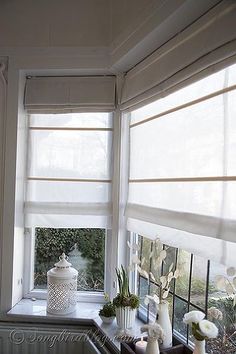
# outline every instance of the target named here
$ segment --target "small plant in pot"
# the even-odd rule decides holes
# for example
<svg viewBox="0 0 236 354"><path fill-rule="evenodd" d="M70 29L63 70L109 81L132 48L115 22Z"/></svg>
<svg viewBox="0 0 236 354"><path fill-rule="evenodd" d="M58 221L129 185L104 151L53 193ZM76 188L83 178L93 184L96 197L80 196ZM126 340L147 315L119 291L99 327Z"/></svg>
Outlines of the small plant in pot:
<svg viewBox="0 0 236 354"><path fill-rule="evenodd" d="M116 269L116 273L118 282L119 292L113 300L113 303L116 309L116 314L117 324L122 332L126 332L127 330L132 328L135 316L136 309L139 307L139 299L136 295L131 293L129 287L129 279L127 269L126 271L122 265L120 269Z"/></svg>
<svg viewBox="0 0 236 354"><path fill-rule="evenodd" d="M107 301L100 310L99 313L99 315L102 321L107 324L111 324L113 321L116 315L116 309L112 302L110 300L108 296L106 294L105 296L105 300Z"/></svg>

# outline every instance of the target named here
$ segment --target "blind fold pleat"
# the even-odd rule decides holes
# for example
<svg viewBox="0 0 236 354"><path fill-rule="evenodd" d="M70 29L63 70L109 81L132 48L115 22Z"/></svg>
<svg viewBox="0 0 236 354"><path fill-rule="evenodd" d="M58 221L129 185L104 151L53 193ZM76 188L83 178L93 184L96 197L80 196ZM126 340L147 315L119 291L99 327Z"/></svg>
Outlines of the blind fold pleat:
<svg viewBox="0 0 236 354"><path fill-rule="evenodd" d="M195 214L187 212L181 212L172 210L168 210L159 208L154 208L146 206L135 204L127 204L126 214L128 218L137 219L146 222L175 229L180 230L194 234L227 240L228 241L235 242L236 234L236 220L229 220L206 215Z"/></svg>
<svg viewBox="0 0 236 354"><path fill-rule="evenodd" d="M121 109L126 110L131 110L152 101L186 85L186 80L195 80L206 75L205 70L216 70L220 68L222 61L236 55L236 28L235 24L236 8L236 3L233 1L223 1L194 23L155 52L149 57L127 73L121 101Z"/></svg>
<svg viewBox="0 0 236 354"><path fill-rule="evenodd" d="M24 99L25 108L30 112L48 112L68 110L75 111L85 110L90 111L94 110L99 111L112 111L115 107L115 76L90 77L34 77L26 79L25 100Z"/></svg>

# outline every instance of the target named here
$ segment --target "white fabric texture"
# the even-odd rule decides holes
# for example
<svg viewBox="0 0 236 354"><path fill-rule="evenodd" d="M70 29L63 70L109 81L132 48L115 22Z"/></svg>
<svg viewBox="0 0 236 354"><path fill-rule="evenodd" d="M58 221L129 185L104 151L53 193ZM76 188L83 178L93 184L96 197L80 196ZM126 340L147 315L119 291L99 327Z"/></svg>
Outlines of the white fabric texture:
<svg viewBox="0 0 236 354"><path fill-rule="evenodd" d="M28 173L25 205L26 227L110 227L112 210L111 200L112 142L112 115L108 113L70 113L66 114L36 114L30 116L29 125Z"/></svg>
<svg viewBox="0 0 236 354"><path fill-rule="evenodd" d="M121 110L134 110L139 104L143 105L158 98L157 96L165 95L166 93L177 85L199 73L204 70L236 54L236 28L235 24L236 4L234 1L222 1L194 23L158 49L146 59L129 71L126 76L124 88L122 93L121 106Z"/></svg>
<svg viewBox="0 0 236 354"><path fill-rule="evenodd" d="M180 247L207 258L213 257L209 246L216 250L214 254L225 264L232 260L225 251L226 247L222 247L222 242L233 244L230 248L236 250L236 138L236 65L233 65L153 103L143 107L131 113L130 139L130 178L128 203L126 211L128 218L128 228L150 238L160 237L163 242ZM218 91L215 97L203 97ZM200 242L206 237L209 242L204 241L204 248ZM178 109L183 103L188 106ZM159 114L157 118L146 120ZM175 111L167 112L175 107ZM214 239L225 240L220 242ZM220 90L226 90L222 94Z"/></svg>
<svg viewBox="0 0 236 354"><path fill-rule="evenodd" d="M65 109L79 110L84 109L96 110L101 109L104 111L113 111L115 107L115 76L102 76L90 77L38 77L28 78L26 82L25 99L25 108L30 111L55 110L55 111Z"/></svg>

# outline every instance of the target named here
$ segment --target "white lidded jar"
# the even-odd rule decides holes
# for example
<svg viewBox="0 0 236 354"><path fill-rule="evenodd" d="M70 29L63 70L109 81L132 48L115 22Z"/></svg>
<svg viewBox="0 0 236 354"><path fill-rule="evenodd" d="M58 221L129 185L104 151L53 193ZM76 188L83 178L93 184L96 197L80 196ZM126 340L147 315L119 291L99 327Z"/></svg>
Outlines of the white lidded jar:
<svg viewBox="0 0 236 354"><path fill-rule="evenodd" d="M53 268L47 272L47 286L48 290L47 297L47 312L52 314L61 315L65 315L75 311L76 307L76 301L77 283L78 271L70 266L72 265L67 261L68 257L64 253L59 257L60 261L56 263L54 268Z"/></svg>

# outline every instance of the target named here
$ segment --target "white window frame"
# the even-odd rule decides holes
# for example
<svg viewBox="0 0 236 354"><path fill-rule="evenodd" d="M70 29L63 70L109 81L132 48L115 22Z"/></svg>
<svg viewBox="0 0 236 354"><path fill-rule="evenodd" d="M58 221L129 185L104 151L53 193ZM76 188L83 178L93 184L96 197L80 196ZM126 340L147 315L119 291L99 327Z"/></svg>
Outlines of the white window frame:
<svg viewBox="0 0 236 354"><path fill-rule="evenodd" d="M113 113L113 162L112 192L113 200L113 216L112 229L107 229L105 241L104 277L104 292L99 293L90 291L78 291L78 302L89 302L104 303L104 293L107 293L111 298L115 296L116 292L116 287L115 268L121 265L128 266L130 259L127 244L128 234L126 227L124 213L120 209L121 203L124 207L126 203L128 183L128 165L126 160L128 156L129 140L129 119L127 119L127 114L124 115L118 110ZM47 289L34 289L34 270L35 230L32 228L25 228L25 243L24 266L23 289L23 298L47 299ZM116 253L112 255L107 250L112 250Z"/></svg>
<svg viewBox="0 0 236 354"><path fill-rule="evenodd" d="M24 298L28 298L47 299L47 289L34 289L34 277L35 255L35 228L25 228L25 242L24 273L25 275L23 280L23 284ZM108 280L106 276L106 271L108 266L107 261L108 263L108 259L106 256L108 247L111 242L110 237L108 234L109 230L106 230L105 239L105 248L104 271L104 291L99 292L87 291L77 291L78 302L104 302L104 293L107 293L108 285L109 287Z"/></svg>

